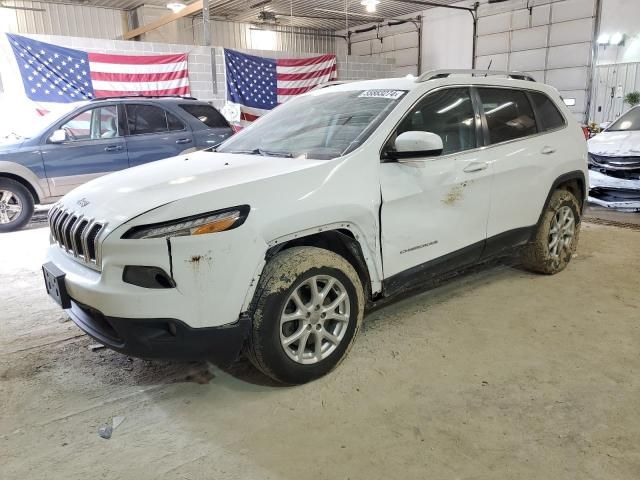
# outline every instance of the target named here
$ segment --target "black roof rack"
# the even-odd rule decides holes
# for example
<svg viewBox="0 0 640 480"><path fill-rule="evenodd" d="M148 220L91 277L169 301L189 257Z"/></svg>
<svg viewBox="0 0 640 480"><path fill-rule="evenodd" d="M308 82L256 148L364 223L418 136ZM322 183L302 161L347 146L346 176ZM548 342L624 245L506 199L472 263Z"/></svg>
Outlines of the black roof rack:
<svg viewBox="0 0 640 480"><path fill-rule="evenodd" d="M141 99L164 98L177 98L187 100L199 100L196 98L191 96L171 95L135 95L131 94L129 95L123 95L100 97L95 97L89 100L91 101L95 101L117 99Z"/></svg>

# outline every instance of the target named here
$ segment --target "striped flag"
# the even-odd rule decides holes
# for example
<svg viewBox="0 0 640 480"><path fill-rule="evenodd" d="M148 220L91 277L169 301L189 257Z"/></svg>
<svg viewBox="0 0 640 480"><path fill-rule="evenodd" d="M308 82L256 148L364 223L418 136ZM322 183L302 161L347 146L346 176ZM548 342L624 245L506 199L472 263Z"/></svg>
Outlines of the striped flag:
<svg viewBox="0 0 640 480"><path fill-rule="evenodd" d="M117 55L97 53L91 53L50 44L13 34L7 34L18 65L27 97L35 102L47 102L66 103L98 97L129 95L189 95L187 54L159 55Z"/></svg>
<svg viewBox="0 0 640 480"><path fill-rule="evenodd" d="M332 54L306 58L290 59L274 59L245 54L232 50L224 49L225 57L227 92L228 101L240 105L240 114L241 124L245 126L278 105L317 86L337 78L336 56Z"/></svg>

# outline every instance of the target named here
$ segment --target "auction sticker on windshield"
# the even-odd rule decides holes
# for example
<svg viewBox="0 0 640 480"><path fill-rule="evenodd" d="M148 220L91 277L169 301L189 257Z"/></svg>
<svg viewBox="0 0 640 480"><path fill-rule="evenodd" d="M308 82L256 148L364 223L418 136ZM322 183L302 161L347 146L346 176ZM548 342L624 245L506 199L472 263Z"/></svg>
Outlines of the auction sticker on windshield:
<svg viewBox="0 0 640 480"><path fill-rule="evenodd" d="M386 98L395 100L401 97L406 91L400 90L378 89L374 89L372 90L367 90L362 92L358 97L381 98Z"/></svg>

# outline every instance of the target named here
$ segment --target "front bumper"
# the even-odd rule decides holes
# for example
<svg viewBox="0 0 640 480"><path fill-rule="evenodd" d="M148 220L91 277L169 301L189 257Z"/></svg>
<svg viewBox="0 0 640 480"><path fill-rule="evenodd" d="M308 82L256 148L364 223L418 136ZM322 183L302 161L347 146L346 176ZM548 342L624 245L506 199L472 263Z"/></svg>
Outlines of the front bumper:
<svg viewBox="0 0 640 480"><path fill-rule="evenodd" d="M100 311L71 299L71 307L65 310L77 326L89 335L109 348L127 355L143 358L193 360L209 359L218 364L228 364L236 359L249 332L251 324L249 317L241 316L236 323L217 327L193 328L179 320L169 318L135 319L104 316Z"/></svg>

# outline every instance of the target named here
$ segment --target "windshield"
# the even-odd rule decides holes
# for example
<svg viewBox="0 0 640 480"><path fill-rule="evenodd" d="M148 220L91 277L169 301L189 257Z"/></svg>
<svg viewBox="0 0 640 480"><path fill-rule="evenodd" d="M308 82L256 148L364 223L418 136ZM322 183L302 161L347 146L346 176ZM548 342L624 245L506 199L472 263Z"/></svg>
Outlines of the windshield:
<svg viewBox="0 0 640 480"><path fill-rule="evenodd" d="M218 148L217 152L234 153L243 153L328 160L345 154L361 145L395 106L407 91L375 89L377 90L356 90L306 95L297 98L278 107L265 118L232 137Z"/></svg>
<svg viewBox="0 0 640 480"><path fill-rule="evenodd" d="M637 107L632 109L622 116L611 125L606 131L636 131L640 130L640 108Z"/></svg>

